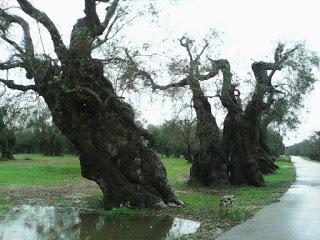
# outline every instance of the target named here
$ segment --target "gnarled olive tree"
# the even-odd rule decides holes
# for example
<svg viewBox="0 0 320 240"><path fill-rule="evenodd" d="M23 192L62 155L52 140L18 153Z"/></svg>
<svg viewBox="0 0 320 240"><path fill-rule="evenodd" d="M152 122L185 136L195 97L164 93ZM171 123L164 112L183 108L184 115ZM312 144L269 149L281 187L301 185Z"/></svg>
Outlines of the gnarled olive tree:
<svg viewBox="0 0 320 240"><path fill-rule="evenodd" d="M198 182L204 185L215 185L228 184L228 177L226 164L224 161L219 134L219 129L216 120L211 111L211 105L201 86L200 82L209 80L218 75L219 71L215 66L201 62L201 58L209 46L209 42L206 42L201 50L197 52L192 39L186 36L184 36L179 40L180 44L186 51L188 59L179 60L175 60L171 65L172 74L182 75L184 79L165 85L159 85L154 81L154 77L152 76L146 71L140 68L134 60L128 56L128 59L131 60L131 65L135 67L135 77L140 77L147 81L153 90L158 90L167 91L173 88L189 88L192 95L192 106L196 113L197 125L196 134L199 139L200 143L199 151L194 156L190 173L190 180Z"/></svg>
<svg viewBox="0 0 320 240"><path fill-rule="evenodd" d="M33 90L43 97L50 110L55 124L71 141L79 149L82 176L96 182L102 190L107 208L128 204L139 207L159 207L169 203L182 204L174 195L167 181L166 169L154 150L152 136L135 123L132 108L117 96L110 81L104 75L104 66L103 61L92 58L92 51L103 44L107 44L112 32L120 29L112 29L124 11L119 12L121 0L85 0L85 15L77 21L72 30L69 46L65 45L56 26L46 14L35 7L27 0L16 0L24 13L43 25L50 34L57 59L53 59L47 55L35 54L29 23L20 16L11 14L9 10L0 10L1 38L15 49L15 52L8 61L0 63L0 70L9 70L17 68L25 69L27 78L33 80L34 84L30 85L20 85L11 80L5 79L0 79L8 88L24 91ZM10 24L16 24L22 28L24 35L23 44L11 40L8 33ZM97 3L103 3L108 5L103 20L97 15Z"/></svg>
<svg viewBox="0 0 320 240"><path fill-rule="evenodd" d="M268 144L268 128L272 128L285 133L287 129L295 129L300 122L299 118L302 113L298 111L304 107L304 98L313 88L316 81L315 71L319 66L319 57L316 53L309 50L302 45L297 49L294 53L285 63L285 67L282 72L283 77L279 81L274 83L277 90L274 94L274 99L276 99L271 106L267 110L263 112L261 119L259 140L261 148L269 154L271 154Z"/></svg>
<svg viewBox="0 0 320 240"><path fill-rule="evenodd" d="M274 62L253 62L252 68L255 78L255 88L251 98L244 108L240 99L240 92L235 84L232 83L232 76L228 60L217 60L212 62L223 74L223 84L220 97L223 105L228 111L227 115L224 122L224 127L223 140L225 148L225 156L229 163L230 181L234 184L242 184L242 183L259 186L264 185L263 173L270 173L277 169L277 166L273 163L273 159L260 143L260 132L261 118L262 114L270 109L275 100L273 95L278 91L272 83L272 79L275 73L283 68L288 60L298 48L298 46L283 53L283 45L279 44L275 52Z"/></svg>

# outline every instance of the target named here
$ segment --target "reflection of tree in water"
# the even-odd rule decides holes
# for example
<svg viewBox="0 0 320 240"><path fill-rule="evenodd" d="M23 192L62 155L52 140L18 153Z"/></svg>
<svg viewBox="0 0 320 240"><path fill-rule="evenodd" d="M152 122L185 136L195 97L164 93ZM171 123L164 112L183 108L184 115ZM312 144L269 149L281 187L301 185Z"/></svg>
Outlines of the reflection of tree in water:
<svg viewBox="0 0 320 240"><path fill-rule="evenodd" d="M173 219L166 217L126 217L126 216L107 218L105 216L97 214L81 214L78 209L69 209L50 207L45 207L24 206L19 210L8 214L4 219L0 220L0 240L7 240L17 239L30 240L57 240L130 240L139 240L143 239L154 240L172 239L167 237L170 230L173 224Z"/></svg>
<svg viewBox="0 0 320 240"><path fill-rule="evenodd" d="M107 218L101 217L97 217L97 215L80 214L81 223L80 238L82 240L99 240L103 239L114 240L140 240L144 239L153 240L161 240L166 239L166 237L171 228L173 221L171 218L165 217L126 217L126 216Z"/></svg>
<svg viewBox="0 0 320 240"><path fill-rule="evenodd" d="M41 240L53 239L65 240L63 239L74 240L79 239L80 233L79 220L79 211L75 209L57 209L54 207L46 207L22 206L20 210L16 212L8 214L5 218L0 221L0 240L7 240L18 239L31 240L36 239Z"/></svg>
<svg viewBox="0 0 320 240"><path fill-rule="evenodd" d="M57 240L141 240L145 239L150 240L171 240L196 231L200 224L192 221L176 218L173 220L168 217L143 217L139 216L131 217L126 216L112 217L107 218L103 215L92 213L81 214L78 209L70 209L51 207L29 206L22 206L20 210L11 212L0 221L0 240L7 240L17 239L30 240Z"/></svg>

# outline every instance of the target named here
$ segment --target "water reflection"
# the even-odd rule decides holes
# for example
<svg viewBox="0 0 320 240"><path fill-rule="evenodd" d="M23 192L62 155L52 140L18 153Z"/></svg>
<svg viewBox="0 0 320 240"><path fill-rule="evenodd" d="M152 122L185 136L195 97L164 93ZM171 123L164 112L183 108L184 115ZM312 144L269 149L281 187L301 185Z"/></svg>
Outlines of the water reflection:
<svg viewBox="0 0 320 240"><path fill-rule="evenodd" d="M81 213L78 209L34 206L25 205L20 208L13 210L0 220L0 240L7 240L17 239L32 240L36 239L40 240L55 239L63 240L65 239L72 240L141 240L145 239L152 240L173 240L187 234L193 233L200 227L200 223L188 220L178 218L172 219L168 217L125 217L107 218L103 215L92 213Z"/></svg>

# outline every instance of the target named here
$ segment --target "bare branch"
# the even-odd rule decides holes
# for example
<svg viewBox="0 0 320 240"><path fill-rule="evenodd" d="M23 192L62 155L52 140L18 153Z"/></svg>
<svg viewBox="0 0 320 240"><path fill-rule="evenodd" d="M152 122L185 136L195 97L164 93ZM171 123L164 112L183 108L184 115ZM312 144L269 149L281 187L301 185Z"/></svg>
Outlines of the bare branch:
<svg viewBox="0 0 320 240"><path fill-rule="evenodd" d="M188 78L185 78L177 82L168 84L166 85L161 85L155 84L155 83L150 75L148 73L148 77L147 78L151 84L151 85L154 91L155 90L166 90L172 88L183 87L188 85Z"/></svg>
<svg viewBox="0 0 320 240"><path fill-rule="evenodd" d="M118 8L119 2L119 0L114 0L111 5L111 6L107 8L107 12L104 20L102 24L104 28L105 29L106 29L115 13L117 8ZM100 1L101 3L101 0Z"/></svg>
<svg viewBox="0 0 320 240"><path fill-rule="evenodd" d="M27 0L17 0L21 8L25 13L39 22L47 29L50 35L53 42L54 48L57 55L61 62L63 60L67 50L63 42L59 32L55 25L51 20L46 14L46 13L42 12L36 8Z"/></svg>
<svg viewBox="0 0 320 240"><path fill-rule="evenodd" d="M242 111L241 104L239 100L240 96L240 93L236 88L235 84L232 83L232 75L229 62L225 59L222 59L218 60L211 60L213 67L217 69L223 73L223 83L220 98L222 105L230 111L236 112L240 112ZM237 95L235 95L235 92L237 92Z"/></svg>
<svg viewBox="0 0 320 240"><path fill-rule="evenodd" d="M15 84L13 80L9 80L1 79L0 77L0 82L4 84L6 84L4 85L11 89L17 90L24 91L24 92L30 90L36 91L37 89L38 88L34 85L21 85Z"/></svg>
<svg viewBox="0 0 320 240"><path fill-rule="evenodd" d="M24 52L22 48L14 41L10 39L5 35L4 31L1 32L4 32L0 35L0 39L1 38L6 42L15 48L19 53L24 54Z"/></svg>
<svg viewBox="0 0 320 240"><path fill-rule="evenodd" d="M184 47L184 49L185 47L189 56L189 59L190 63L193 63L193 57L192 55L190 46L188 42L186 40L188 39L185 37L181 37L183 38L179 39L180 45Z"/></svg>
<svg viewBox="0 0 320 240"><path fill-rule="evenodd" d="M206 42L199 54L197 56L195 60L195 61L199 61L201 57L205 51L209 46L209 44L206 40Z"/></svg>
<svg viewBox="0 0 320 240"><path fill-rule="evenodd" d="M24 46L25 50L24 52L30 56L34 56L34 47L31 36L30 31L30 27L27 21L26 21L22 18L16 15L11 15L4 11L5 10L0 9L0 16L2 16L8 21L11 23L16 23L21 26L22 29L24 34ZM19 52L21 52L21 48L19 48L19 50L15 47ZM4 30L3 33L5 36Z"/></svg>
<svg viewBox="0 0 320 240"><path fill-rule="evenodd" d="M18 61L7 60L9 61L5 62L0 62L0 70L8 70L16 68L23 67L22 63Z"/></svg>
<svg viewBox="0 0 320 240"><path fill-rule="evenodd" d="M98 19L99 20L96 10L96 1L94 0L85 0L85 8L84 12L88 18L94 20ZM95 25L95 24L96 23L92 24Z"/></svg>
<svg viewBox="0 0 320 240"><path fill-rule="evenodd" d="M280 71L284 66L285 63L292 54L295 51L300 47L298 45L292 49L287 51L283 54L284 44L279 44L275 51L274 58L274 63L259 61L261 62L253 62L252 67L256 81L255 91L250 102L248 104L245 111L248 116L252 116L252 114L258 115L269 110L274 101L274 95L276 92L272 83L272 78L276 71ZM264 101L265 96L267 96L267 102ZM271 73L269 75L268 73L271 69Z"/></svg>
<svg viewBox="0 0 320 240"><path fill-rule="evenodd" d="M121 16L119 15L115 16L113 20L110 24L106 33L103 39L97 39L97 41L94 47L92 48L96 48L99 47L116 36L122 29L136 19L136 18L141 15L138 14L127 21L121 25L117 27L117 29L112 33L114 34L110 35L111 34L114 27L116 23L120 18Z"/></svg>

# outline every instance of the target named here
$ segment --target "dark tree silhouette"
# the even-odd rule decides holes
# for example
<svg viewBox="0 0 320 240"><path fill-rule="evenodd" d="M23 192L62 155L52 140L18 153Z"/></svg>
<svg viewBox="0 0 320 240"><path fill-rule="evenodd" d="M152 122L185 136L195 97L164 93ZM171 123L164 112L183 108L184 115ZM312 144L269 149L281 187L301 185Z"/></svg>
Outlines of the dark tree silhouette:
<svg viewBox="0 0 320 240"><path fill-rule="evenodd" d="M204 185L219 185L228 183L228 177L226 163L224 160L221 148L219 136L219 129L217 125L216 120L211 111L211 106L200 84L201 81L205 81L213 78L219 73L219 69L211 66L204 68L201 64L201 57L209 46L209 42L206 42L202 49L198 53L194 54L195 50L194 41L188 37L185 36L180 39L180 44L186 51L188 58L187 63L183 66L183 70L179 74L186 75L182 80L161 86L156 83L153 78L148 72L143 70L131 59L132 65L136 67L136 75L148 81L150 84L153 90L161 90L166 91L173 88L180 88L187 87L191 90L192 96L193 107L196 113L197 125L196 134L200 142L200 149L193 159L192 166L190 172L190 180L193 181L199 182ZM172 64L175 65L176 61Z"/></svg>
<svg viewBox="0 0 320 240"><path fill-rule="evenodd" d="M280 71L284 66L289 57L298 49L298 46L283 53L283 45L279 44L275 52L274 62L253 62L252 68L256 82L254 92L251 98L245 107L242 106L240 98L240 92L235 84L232 83L232 75L228 60L216 60L211 62L223 73L223 84L220 98L223 105L228 111L227 115L224 122L224 127L223 140L225 148L225 156L229 163L230 179L231 183L236 184L240 184L244 183L259 186L264 185L263 173L270 173L277 169L277 168L269 154L270 152L265 151L261 144L260 131L261 115L270 108L274 101L274 95L277 91L272 84L272 79L276 71Z"/></svg>
<svg viewBox="0 0 320 240"><path fill-rule="evenodd" d="M160 207L169 203L182 204L174 195L168 183L165 167L154 150L152 136L145 130L138 126L135 122L132 108L117 96L111 83L104 75L104 61L92 57L92 52L103 44L107 44L112 34L116 33L120 28L113 29L119 19L123 16L124 12L120 7L121 1L85 0L85 15L76 22L71 33L71 39L68 48L64 43L58 30L53 22L46 14L35 7L27 0L17 0L20 7L25 14L42 24L49 33L51 37L57 59L44 54L35 54L29 23L22 17L12 14L8 10L0 9L1 25L1 38L15 49L15 52L8 61L0 64L0 70L9 70L17 68L25 69L27 78L35 82L31 85L23 85L17 84L12 80L0 79L8 88L24 91L33 90L43 97L50 110L55 124L61 131L79 149L82 176L96 182L100 187L103 193L106 207L110 208L126 204L139 207ZM20 44L10 39L7 27L12 24L20 26L24 34L23 44ZM97 3L107 4L105 15L101 21L97 13Z"/></svg>

